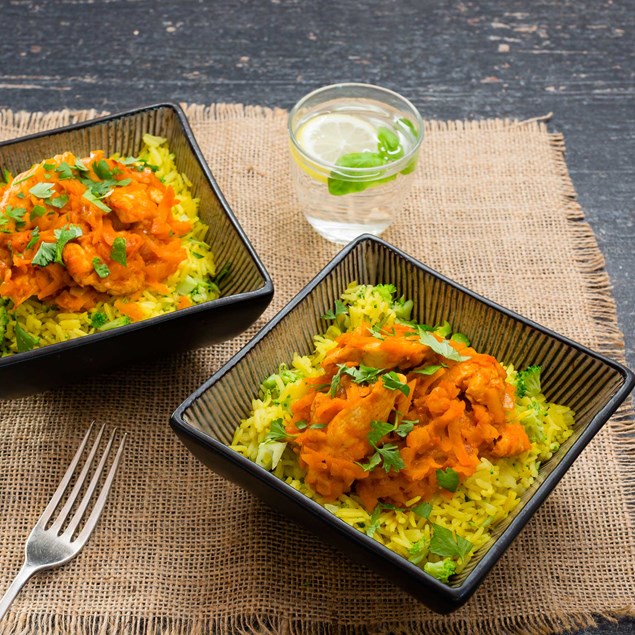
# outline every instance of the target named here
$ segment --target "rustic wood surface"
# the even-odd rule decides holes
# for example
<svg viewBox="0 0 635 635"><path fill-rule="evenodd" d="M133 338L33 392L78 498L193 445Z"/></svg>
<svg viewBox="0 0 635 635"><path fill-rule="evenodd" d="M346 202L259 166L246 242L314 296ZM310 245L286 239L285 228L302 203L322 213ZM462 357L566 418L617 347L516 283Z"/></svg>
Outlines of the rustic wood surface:
<svg viewBox="0 0 635 635"><path fill-rule="evenodd" d="M431 0L316 1L300 0L174 0L164 3L141 0L0 0L0 107L37 111L92 108L114 112L165 100L202 103L237 102L289 108L307 91L339 80L377 83L407 94L426 118L457 119L505 117L525 119L553 113L549 128L565 133L568 166L584 212L596 234L614 289L620 326L625 335L628 365L635 368L635 296L633 292L635 220L634 44L635 4L629 0L497 0L435 2ZM635 633L635 620L622 620L619 624L606 623L583 633Z"/></svg>

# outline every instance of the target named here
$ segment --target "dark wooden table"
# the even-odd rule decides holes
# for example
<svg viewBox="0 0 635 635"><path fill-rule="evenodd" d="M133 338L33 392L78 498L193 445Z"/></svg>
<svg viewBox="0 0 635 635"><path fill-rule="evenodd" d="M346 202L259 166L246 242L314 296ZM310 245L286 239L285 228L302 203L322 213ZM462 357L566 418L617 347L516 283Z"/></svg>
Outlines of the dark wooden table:
<svg viewBox="0 0 635 635"><path fill-rule="evenodd" d="M0 0L0 107L40 111L67 108L118 111L165 100L202 103L237 102L288 108L307 91L337 81L356 81L380 84L408 95L426 118L455 119L506 117L523 119L553 113L550 128L565 133L568 165L582 207L597 236L613 286L620 326L625 335L628 365L635 369L635 252L635 203L634 46L635 4L627 0L483 0L479 1L383 0L349 2L325 0L174 0L162 3L144 0ZM604 625L584 633L635 633L635 619Z"/></svg>

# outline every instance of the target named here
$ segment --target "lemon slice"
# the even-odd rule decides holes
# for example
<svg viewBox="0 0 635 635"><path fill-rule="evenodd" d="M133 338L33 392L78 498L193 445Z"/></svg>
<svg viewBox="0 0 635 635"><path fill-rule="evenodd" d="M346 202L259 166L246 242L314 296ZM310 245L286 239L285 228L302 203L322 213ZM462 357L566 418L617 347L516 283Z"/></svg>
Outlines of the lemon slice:
<svg viewBox="0 0 635 635"><path fill-rule="evenodd" d="M299 145L305 153L321 163L334 164L343 155L355 152L376 151L378 141L376 128L367 121L353 115L337 113L327 113L310 119L300 127L296 134L296 139Z"/></svg>

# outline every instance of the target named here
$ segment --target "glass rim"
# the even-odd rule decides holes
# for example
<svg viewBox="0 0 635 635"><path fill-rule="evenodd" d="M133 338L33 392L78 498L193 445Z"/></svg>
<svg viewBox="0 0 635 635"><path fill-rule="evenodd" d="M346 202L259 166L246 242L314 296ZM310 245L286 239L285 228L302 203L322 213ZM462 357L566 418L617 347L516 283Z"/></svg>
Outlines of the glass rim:
<svg viewBox="0 0 635 635"><path fill-rule="evenodd" d="M418 153L423 139L423 119L418 110L409 99L390 89L373 84L354 82L345 82L327 85L314 90L303 96L290 110L287 119L287 130L295 151L312 166L326 169L330 172L335 171L347 175L361 177L365 175L373 176L377 173L378 167L343 167L333 163L325 162L304 151L298 142L292 127L293 118L306 102L311 98L323 92L339 88L356 88L369 89L395 98L407 106L413 112L418 128L418 134L416 142L412 148L400 158L380 166L384 170L392 170L403 165L407 165Z"/></svg>

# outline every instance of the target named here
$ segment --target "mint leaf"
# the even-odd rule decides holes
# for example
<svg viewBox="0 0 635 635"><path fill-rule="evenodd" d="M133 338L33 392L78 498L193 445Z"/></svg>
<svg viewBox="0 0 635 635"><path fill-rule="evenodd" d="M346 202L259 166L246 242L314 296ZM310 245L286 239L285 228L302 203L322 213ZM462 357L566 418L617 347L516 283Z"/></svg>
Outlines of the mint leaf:
<svg viewBox="0 0 635 635"><path fill-rule="evenodd" d="M349 176L336 171L332 171L328 179L328 189L330 194L338 196L365 190L372 183L376 183L381 180L382 170L378 170L366 176L364 180L358 180L359 177ZM351 153L344 155L337 160L336 165L343 168L352 168L356 169L363 168L379 168L385 164L386 160L382 154L367 151L363 152Z"/></svg>
<svg viewBox="0 0 635 635"><path fill-rule="evenodd" d="M459 484L459 477L458 473L454 470L449 467L444 470L442 469L436 469L436 476L438 485L443 488L451 492L455 492Z"/></svg>
<svg viewBox="0 0 635 635"><path fill-rule="evenodd" d="M110 255L111 259L125 267L127 266L126 239L122 237L116 237L113 242L113 243Z"/></svg>

